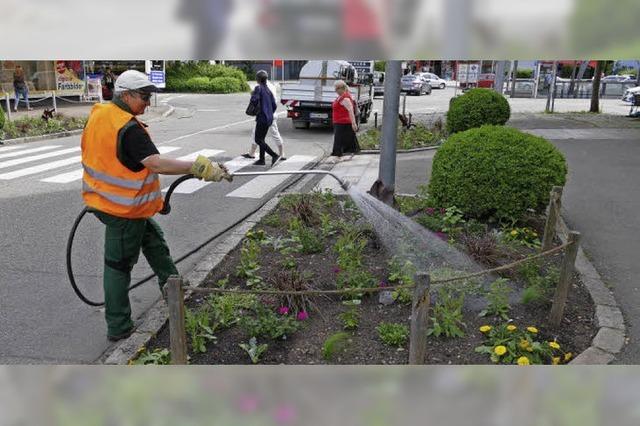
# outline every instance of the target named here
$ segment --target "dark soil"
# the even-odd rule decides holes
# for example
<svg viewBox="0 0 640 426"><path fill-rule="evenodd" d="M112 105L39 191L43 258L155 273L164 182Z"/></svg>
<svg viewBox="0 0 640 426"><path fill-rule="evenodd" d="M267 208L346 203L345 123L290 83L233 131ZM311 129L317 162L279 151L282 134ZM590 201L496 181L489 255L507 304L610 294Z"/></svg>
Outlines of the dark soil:
<svg viewBox="0 0 640 426"><path fill-rule="evenodd" d="M337 296L313 298L315 309L310 312L310 318L303 322L303 328L283 341L259 339L259 343L268 343L269 347L259 361L264 364L407 364L409 341L402 348L389 347L380 340L376 327L382 322L402 323L410 327L411 305L397 303L387 306L378 304L378 294L364 296L358 310L360 314L359 328L353 332L347 349L329 362L322 357L322 345L330 335L344 330L338 315L348 309ZM588 293L576 276L570 292L562 328L553 331L546 324L551 302L540 305L525 305L515 300L510 315L516 325L523 327L532 325L538 327L540 341L557 339L564 351L576 354L589 347L594 334L594 309ZM428 364L492 364L487 354L476 353L474 349L482 344L484 339L479 327L485 324L500 324L503 320L478 317L478 310L464 311L465 337L453 339L428 337ZM209 344L207 353L199 354L190 353L190 364L251 364L248 354L237 345L248 341L249 337L239 326L215 332L218 341ZM337 235L324 239L324 251L316 254L294 254L300 272L310 273L311 288L319 289L336 289L335 272L337 256L333 249ZM228 288L246 288L244 280L236 277L236 267L239 263L240 251L239 247L228 254L221 264L209 274L208 285L213 286L219 280L229 276ZM379 245L374 234L370 233L365 253L365 267L380 280L385 280L388 274L388 255ZM281 268L277 265L284 257L270 247L262 247L260 274L266 282ZM287 222L293 215L280 206L272 215L279 215L282 226L265 225L265 220L254 229L263 229L268 236L287 236ZM340 219L354 226L362 226L357 213L344 209L342 201L328 210L334 219ZM170 342L166 325L151 342L149 348L168 348ZM188 300L187 305L192 310L203 302L203 297ZM521 293L523 285L513 274L514 293ZM546 263L559 265L560 256L555 256ZM543 225L543 221L533 221L536 228ZM507 259L499 259L495 264L508 263ZM534 250L524 249L525 253L531 254Z"/></svg>

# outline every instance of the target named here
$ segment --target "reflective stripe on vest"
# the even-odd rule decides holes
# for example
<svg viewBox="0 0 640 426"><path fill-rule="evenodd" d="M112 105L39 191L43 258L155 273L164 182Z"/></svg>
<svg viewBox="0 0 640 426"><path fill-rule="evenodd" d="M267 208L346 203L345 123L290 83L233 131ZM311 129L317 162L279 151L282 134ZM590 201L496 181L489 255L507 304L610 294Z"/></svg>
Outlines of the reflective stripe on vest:
<svg viewBox="0 0 640 426"><path fill-rule="evenodd" d="M96 190L84 181L83 182L83 191L86 193L93 193L97 194L106 199L114 203L124 206L130 207L134 207L139 206L162 197L161 191L155 191L132 198L117 195L108 193L103 191Z"/></svg>
<svg viewBox="0 0 640 426"><path fill-rule="evenodd" d="M112 185L119 186L126 189L133 189L140 190L145 185L152 183L158 176L157 174L153 173L149 174L147 178L143 180L133 180L114 177L104 173L98 171L93 169L85 164L83 164L84 171L90 176L95 179Z"/></svg>

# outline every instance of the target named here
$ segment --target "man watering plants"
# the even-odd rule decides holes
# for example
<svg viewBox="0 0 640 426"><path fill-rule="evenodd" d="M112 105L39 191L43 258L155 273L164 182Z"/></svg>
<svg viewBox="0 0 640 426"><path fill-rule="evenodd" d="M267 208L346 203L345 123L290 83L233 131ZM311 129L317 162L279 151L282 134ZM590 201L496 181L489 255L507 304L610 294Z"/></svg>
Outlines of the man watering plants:
<svg viewBox="0 0 640 426"><path fill-rule="evenodd" d="M89 209L106 226L103 281L105 296L105 315L108 328L107 336L110 341L116 341L127 337L132 334L135 328L131 318L131 309L128 294L132 269L138 260L140 249L156 274L161 288L170 275L178 274L161 229L151 217L162 209L163 203L160 187L159 174L176 175L191 173L200 179L217 182L226 179L231 181L232 177L224 166L200 155L194 162L171 159L161 156L146 130L146 126L135 117L143 113L149 104L151 94L158 90L143 73L129 69L118 77L114 86L114 97L111 103L94 105L82 136L82 161L84 170L82 196Z"/></svg>

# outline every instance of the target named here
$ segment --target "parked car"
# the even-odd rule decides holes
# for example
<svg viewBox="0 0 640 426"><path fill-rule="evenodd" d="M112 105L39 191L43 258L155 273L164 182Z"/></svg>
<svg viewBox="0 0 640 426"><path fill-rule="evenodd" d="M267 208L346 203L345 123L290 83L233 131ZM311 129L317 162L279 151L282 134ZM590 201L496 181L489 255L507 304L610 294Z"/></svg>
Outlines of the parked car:
<svg viewBox="0 0 640 426"><path fill-rule="evenodd" d="M446 85L446 81L435 74L426 72L424 73L420 73L423 79L424 79L430 84L431 88L445 89Z"/></svg>
<svg viewBox="0 0 640 426"><path fill-rule="evenodd" d="M630 103L634 101L633 100L634 95L640 95L640 86L630 88L626 90L622 97L622 101Z"/></svg>
<svg viewBox="0 0 640 426"><path fill-rule="evenodd" d="M601 81L603 83L622 83L631 81L634 78L630 75L610 75L602 78Z"/></svg>
<svg viewBox="0 0 640 426"><path fill-rule="evenodd" d="M374 96L380 95L384 95L384 84L385 72L375 71L373 74L373 84L374 88L373 90Z"/></svg>
<svg viewBox="0 0 640 426"><path fill-rule="evenodd" d="M411 74L402 77L401 82L401 92L413 93L417 95L427 94L431 94L431 85L423 78L419 75L415 74Z"/></svg>

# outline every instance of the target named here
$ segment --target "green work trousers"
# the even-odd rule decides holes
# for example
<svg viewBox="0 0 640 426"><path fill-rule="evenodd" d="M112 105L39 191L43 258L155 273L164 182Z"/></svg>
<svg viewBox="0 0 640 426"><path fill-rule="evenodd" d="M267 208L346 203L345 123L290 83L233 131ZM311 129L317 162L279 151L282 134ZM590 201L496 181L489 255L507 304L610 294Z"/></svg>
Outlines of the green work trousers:
<svg viewBox="0 0 640 426"><path fill-rule="evenodd" d="M170 275L179 275L171 256L162 231L158 224L152 219L129 219L117 217L98 211L92 211L102 223L106 225L105 237L104 270L103 281L105 297L105 316L108 328L108 336L116 336L125 333L133 327L128 289L131 281L131 270L137 262L141 250L157 277L161 290Z"/></svg>

